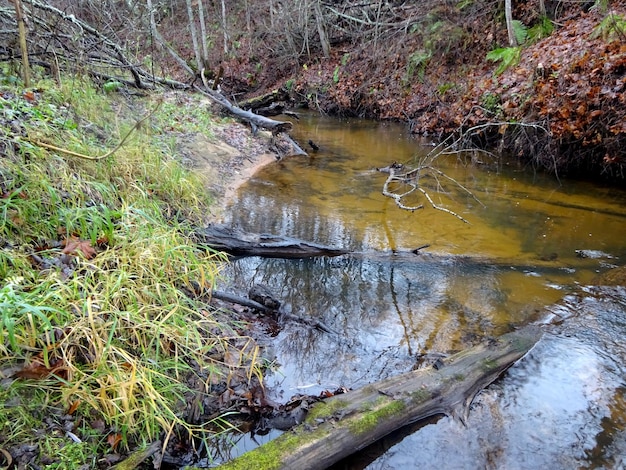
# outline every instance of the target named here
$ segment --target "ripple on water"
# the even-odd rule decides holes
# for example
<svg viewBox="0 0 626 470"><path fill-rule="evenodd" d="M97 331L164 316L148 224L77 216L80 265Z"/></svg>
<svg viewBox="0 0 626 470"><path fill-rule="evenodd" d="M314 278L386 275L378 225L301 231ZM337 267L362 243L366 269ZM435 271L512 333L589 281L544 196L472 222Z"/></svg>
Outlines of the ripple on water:
<svg viewBox="0 0 626 470"><path fill-rule="evenodd" d="M626 372L623 367L626 353L626 291L622 289L593 288L589 292L594 295L581 296L576 302L569 302L567 308L574 309L566 323L544 337L525 358L509 370L504 378L479 395L475 401L466 427L451 418L446 418L422 428L393 447L369 465L368 469L433 468L460 469L491 468L521 469L550 468L624 468L626 452Z"/></svg>

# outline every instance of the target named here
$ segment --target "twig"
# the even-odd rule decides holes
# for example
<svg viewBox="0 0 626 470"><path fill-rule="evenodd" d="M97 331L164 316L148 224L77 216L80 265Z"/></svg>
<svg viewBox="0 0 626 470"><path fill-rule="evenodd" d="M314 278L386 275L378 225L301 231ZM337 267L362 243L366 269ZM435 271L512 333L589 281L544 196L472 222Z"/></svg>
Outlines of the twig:
<svg viewBox="0 0 626 470"><path fill-rule="evenodd" d="M55 151L64 153L68 155L81 158L86 160L95 161L102 160L110 156L122 147L122 146L136 129L156 112L164 100L160 99L154 109L148 113L141 119L134 124L134 125L123 138L118 145L111 150L100 156L91 156L83 154L59 147L36 140L26 139L25 140L38 146L44 148Z"/></svg>
<svg viewBox="0 0 626 470"><path fill-rule="evenodd" d="M422 183L424 179L430 177L434 178L436 183L435 191L443 191L444 187L439 178L447 180L469 195L483 207L486 207L468 188L455 179L433 166L436 159L443 155L453 155L471 151L480 152L495 158L496 155L486 150L475 148L463 148L463 144L470 142L472 137L486 129L495 127L501 129L515 126L524 129L530 128L550 134L544 126L534 123L489 122L473 126L466 130L462 129L475 108L472 109L457 131L453 133L433 148L425 157L420 160L415 168L402 172L397 171L397 168L390 167L389 175L384 184L382 194L393 199L399 208L412 211L423 208L422 204L415 206L407 206L402 199L418 190L434 209L449 213L465 223L469 223L464 217L451 210L435 204L429 193ZM395 182L407 184L411 189L402 193L390 189L390 184Z"/></svg>

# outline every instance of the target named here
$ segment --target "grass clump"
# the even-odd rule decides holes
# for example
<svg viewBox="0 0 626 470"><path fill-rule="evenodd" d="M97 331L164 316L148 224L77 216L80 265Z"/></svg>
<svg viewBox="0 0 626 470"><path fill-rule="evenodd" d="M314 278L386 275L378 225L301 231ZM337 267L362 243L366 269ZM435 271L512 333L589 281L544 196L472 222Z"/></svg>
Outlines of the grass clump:
<svg viewBox="0 0 626 470"><path fill-rule="evenodd" d="M189 293L211 291L224 260L222 255L199 249L193 242L193 228L203 225L211 202L201 181L182 167L173 151L166 152L163 123L178 116L183 123L185 110L168 106L154 114L149 125L136 130L120 148L104 160L90 161L41 148L40 141L86 155L102 155L117 144L146 112L134 110L142 105L101 95L88 80L73 78L59 86L44 82L34 91L5 86L0 91L0 257L0 443L4 449L32 443L46 468L92 467L94 455L168 438L174 432L196 437L212 424L189 422L186 404L192 396L211 394L212 386L237 376L243 381L262 380L258 347L233 324ZM223 359L234 351L239 355L238 364ZM204 109L203 130L210 134L210 124Z"/></svg>

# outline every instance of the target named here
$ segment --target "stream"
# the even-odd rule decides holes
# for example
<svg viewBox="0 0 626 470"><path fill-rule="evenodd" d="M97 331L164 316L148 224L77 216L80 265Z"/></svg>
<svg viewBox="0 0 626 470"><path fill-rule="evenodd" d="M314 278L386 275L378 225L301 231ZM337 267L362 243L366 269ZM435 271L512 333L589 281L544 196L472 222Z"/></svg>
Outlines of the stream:
<svg viewBox="0 0 626 470"><path fill-rule="evenodd" d="M468 164L469 156L441 156L436 167L471 191L473 197L445 177L431 183L429 193L434 202L466 218L469 224L422 201L425 208L412 212L402 210L380 193L386 175L374 169L398 162L413 164L433 149L432 142L410 136L403 125L302 115L293 138L305 144L311 138L321 149L307 157L290 157L262 169L240 189L227 213L226 224L250 232L278 234L349 249L355 255L303 260L245 258L234 261L227 269L221 289L244 295L253 284L267 285L283 303L283 311L319 321L340 334L330 334L287 321L265 352L272 365L265 378L271 398L282 403L297 393L316 394L341 387L354 388L419 367L425 359L460 350L532 322L553 322L535 348L474 400L466 425L451 417L438 417L399 431L334 467L345 469L445 469L626 468L626 289L619 287L592 287L594 277L626 260L626 192L600 184L577 182L540 174L511 160L478 155L479 163ZM274 430L266 436L242 437L231 451L231 458L279 434ZM417 256L409 251L426 244Z"/></svg>

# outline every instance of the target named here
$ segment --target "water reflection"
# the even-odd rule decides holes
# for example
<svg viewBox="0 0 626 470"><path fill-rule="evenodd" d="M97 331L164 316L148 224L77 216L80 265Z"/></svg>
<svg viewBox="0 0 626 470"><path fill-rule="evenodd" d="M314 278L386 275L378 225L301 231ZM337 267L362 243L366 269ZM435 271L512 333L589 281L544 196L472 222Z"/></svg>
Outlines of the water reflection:
<svg viewBox="0 0 626 470"><path fill-rule="evenodd" d="M280 367L275 380L292 393L300 387L307 387L310 394L341 386L355 387L412 368L420 355L434 352L447 353L465 348L490 335L505 333L516 325L525 324L534 319L539 306L528 293L524 310L517 308L517 303L508 301L509 294L500 288L498 279L511 273L511 266L499 267L472 259L395 255L391 253L370 259L366 256L350 256L292 261L288 260L249 258L236 261L231 268L238 289L245 292L254 284L265 284L283 301L283 311L319 321L341 334L333 335L305 328L299 323L287 323L277 339L276 352ZM558 290L543 287L552 293L555 300L563 295Z"/></svg>
<svg viewBox="0 0 626 470"><path fill-rule="evenodd" d="M253 283L267 284L282 301L286 312L319 320L340 334L336 335L314 330L296 322L287 322L274 343L275 371L267 377L278 399L300 392L315 393L340 386L356 387L414 368L421 354L453 352L518 326L543 319L546 306L553 305L626 256L626 192L539 176L508 162L471 167L454 158L440 159L441 169L471 190L486 206L459 192L433 194L435 201L471 220L469 225L431 207L414 213L401 211L379 192L385 176L373 169L395 161L408 162L432 149L425 143L409 138L400 126L306 116L298 126L301 141L314 140L322 149L312 157L287 159L265 168L241 189L230 210L227 222L244 230L279 234L352 249L356 254L331 259L285 260L239 259L228 268L225 288L245 293ZM624 365L626 350L621 343L625 326L624 291L614 290L574 297L551 310L565 321L499 383L480 395L466 427L447 417L421 427L371 463L370 468L537 468L548 464L558 468L613 466L625 452ZM413 256L408 250L429 243L423 255ZM596 250L599 256L580 257L576 250Z"/></svg>
<svg viewBox="0 0 626 470"><path fill-rule="evenodd" d="M626 463L626 407L623 359L626 355L626 349L621 340L626 333L626 290L605 289L574 300L564 307L570 317L568 321L545 336L529 354L506 374L501 381L480 394L474 403L466 427L451 418L444 418L411 434L366 466L354 459L342 462L337 468L399 469L424 468L468 469L483 468L501 469L558 468L623 468ZM419 464L416 460L416 448L419 456ZM612 299L606 300L607 290Z"/></svg>

